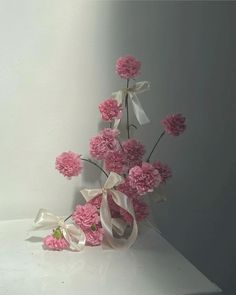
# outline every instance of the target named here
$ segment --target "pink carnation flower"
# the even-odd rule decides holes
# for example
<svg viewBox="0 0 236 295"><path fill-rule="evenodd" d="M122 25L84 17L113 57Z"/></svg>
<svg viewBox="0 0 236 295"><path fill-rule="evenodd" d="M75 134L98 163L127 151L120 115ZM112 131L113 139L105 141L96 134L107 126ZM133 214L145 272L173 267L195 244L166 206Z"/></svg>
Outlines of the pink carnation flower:
<svg viewBox="0 0 236 295"><path fill-rule="evenodd" d="M83 167L83 164L81 159L81 155L75 153L70 151L63 153L56 158L56 169L62 174L69 179L74 176L78 176L80 174Z"/></svg>
<svg viewBox="0 0 236 295"><path fill-rule="evenodd" d="M135 199L133 200L133 204L135 215L136 221L139 222L143 221L148 215L149 214L148 209L148 207L146 203L140 200ZM128 224L132 224L133 220L132 216L125 210L121 208L120 213L123 218Z"/></svg>
<svg viewBox="0 0 236 295"><path fill-rule="evenodd" d="M99 195L95 197L88 202L90 204L96 207L98 211L99 208L100 210L101 205L102 197L103 196Z"/></svg>
<svg viewBox="0 0 236 295"><path fill-rule="evenodd" d="M94 230L90 229L85 231L86 239L86 244L92 246L96 246L100 245L103 239L104 235L104 229L100 227Z"/></svg>
<svg viewBox="0 0 236 295"><path fill-rule="evenodd" d="M120 217L119 216L119 212L120 208L113 200L111 195L109 193L108 198L108 202L111 213L112 218ZM103 196L99 195L97 196L88 202L89 203L96 207L99 210L101 206L102 197Z"/></svg>
<svg viewBox="0 0 236 295"><path fill-rule="evenodd" d="M141 165L143 156L144 156L145 152L145 147L138 141L134 139L129 139L122 143L122 144L124 151L126 154L127 160L129 164L128 164L130 169L131 168L138 165Z"/></svg>
<svg viewBox="0 0 236 295"><path fill-rule="evenodd" d="M122 112L122 108L120 104L119 106L117 100L110 98L109 98L103 102L99 105L99 109L101 114L102 119L105 121L111 121L118 118L119 119L121 118Z"/></svg>
<svg viewBox="0 0 236 295"><path fill-rule="evenodd" d="M117 136L119 135L119 131L118 130L114 130L110 128L106 128L100 132L98 136L93 137L90 141L90 152L91 156L98 160L104 160L108 152L112 151L117 150L118 146Z"/></svg>
<svg viewBox="0 0 236 295"><path fill-rule="evenodd" d="M69 246L68 242L62 237L58 239L52 235L48 235L43 239L43 243L45 247L52 250L56 250L59 251L68 248Z"/></svg>
<svg viewBox="0 0 236 295"><path fill-rule="evenodd" d="M137 77L140 74L141 62L137 60L132 56L130 55L126 55L128 56L120 57L116 62L116 72L121 78L126 79L133 79Z"/></svg>
<svg viewBox="0 0 236 295"><path fill-rule="evenodd" d="M166 181L172 176L172 173L170 167L168 165L164 164L159 161L158 161L154 163L153 162L153 167L159 171L157 172L159 172L162 179L161 183L163 184L167 182Z"/></svg>
<svg viewBox="0 0 236 295"><path fill-rule="evenodd" d="M154 188L158 186L161 182L161 177L158 171L149 163L143 162L141 168L140 166L136 166L132 168L129 172L129 180L131 187L136 188L139 194L143 195L148 192L152 192Z"/></svg>
<svg viewBox="0 0 236 295"><path fill-rule="evenodd" d="M169 134L175 136L177 136L184 132L186 128L185 120L187 119L180 114L176 114L174 115L170 115L168 116L163 120L161 122L165 128L165 131Z"/></svg>
<svg viewBox="0 0 236 295"><path fill-rule="evenodd" d="M126 178L124 182L119 185L118 185L117 189L123 193L128 197L132 199L136 199L139 195L137 189L135 187L131 187L129 180L129 178Z"/></svg>
<svg viewBox="0 0 236 295"><path fill-rule="evenodd" d="M110 152L106 155L105 162L105 168L106 170L111 172L111 171L115 172L119 174L125 173L127 169L126 164L126 158L123 152L119 150Z"/></svg>
<svg viewBox="0 0 236 295"><path fill-rule="evenodd" d="M84 230L90 228L91 228L91 226L95 224L95 225L99 224L100 220L100 218L96 207L89 203L84 204L86 205L77 205L75 210L72 216L76 224L77 224Z"/></svg>
<svg viewBox="0 0 236 295"><path fill-rule="evenodd" d="M133 204L136 218L137 221L139 222L145 219L149 214L148 210L148 206L144 201L138 200L133 200Z"/></svg>
<svg viewBox="0 0 236 295"><path fill-rule="evenodd" d="M104 137L105 139L110 140L117 138L120 133L119 130L115 129L108 128L104 128L100 133L100 135Z"/></svg>

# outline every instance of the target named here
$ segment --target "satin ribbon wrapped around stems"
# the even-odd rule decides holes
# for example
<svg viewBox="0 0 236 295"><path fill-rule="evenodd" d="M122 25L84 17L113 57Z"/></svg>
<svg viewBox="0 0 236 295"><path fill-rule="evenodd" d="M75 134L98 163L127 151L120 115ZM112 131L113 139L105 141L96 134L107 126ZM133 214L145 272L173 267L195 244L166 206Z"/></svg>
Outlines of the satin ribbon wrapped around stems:
<svg viewBox="0 0 236 295"><path fill-rule="evenodd" d="M112 93L113 96L117 101L120 106L124 100L127 93L132 103L134 113L140 125L143 125L149 123L150 121L143 108L141 104L137 95L138 94L145 92L150 90L150 83L147 81L141 81L143 82L138 82L136 83L132 86L128 88L125 88L116 92ZM117 128L120 122L120 119L116 119L114 123L114 124L113 128Z"/></svg>
<svg viewBox="0 0 236 295"><path fill-rule="evenodd" d="M99 195L102 195L102 198L100 210L100 217L102 226L105 232L103 245L107 245L115 249L128 248L133 245L137 237L138 229L134 211L133 206L130 199L126 195L119 191L115 189L115 185L116 186L123 182L123 178L119 175L111 171L105 183L103 188L99 189L86 189L80 190L87 202L91 200ZM131 233L127 239L123 238L118 238L114 237L113 233L113 229L118 228L119 230L117 233L125 231L124 224L115 222L111 217L111 213L109 208L108 199L108 194L112 197L113 201L119 206L128 212L133 218L133 225Z"/></svg>
<svg viewBox="0 0 236 295"><path fill-rule="evenodd" d="M73 224L66 224L62 218L53 214L45 209L40 209L34 221L34 226L32 230L43 230L54 229L58 227L60 227L60 228L65 239L69 244L71 250L80 251L85 247L86 239L86 237L83 231L80 227L76 226Z"/></svg>

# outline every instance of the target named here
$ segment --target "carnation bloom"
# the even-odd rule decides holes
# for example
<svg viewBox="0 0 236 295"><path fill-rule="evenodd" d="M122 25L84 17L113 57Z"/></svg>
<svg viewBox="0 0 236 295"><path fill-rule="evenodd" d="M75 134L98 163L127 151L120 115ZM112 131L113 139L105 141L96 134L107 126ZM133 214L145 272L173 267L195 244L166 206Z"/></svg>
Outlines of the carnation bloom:
<svg viewBox="0 0 236 295"><path fill-rule="evenodd" d="M133 204L135 215L136 221L139 222L143 220L147 217L149 213L148 211L148 207L146 203L144 201L135 199L133 200ZM123 218L128 224L132 224L133 220L132 216L125 210L121 208L120 213Z"/></svg>
<svg viewBox="0 0 236 295"><path fill-rule="evenodd" d="M105 121L111 121L115 119L120 119L122 114L122 109L121 105L118 104L118 101L113 98L109 98L107 99L99 105L99 109L101 114L102 119Z"/></svg>
<svg viewBox="0 0 236 295"><path fill-rule="evenodd" d="M78 176L80 174L83 167L83 164L81 159L81 155L75 153L70 151L63 153L56 158L56 169L62 174L69 179L74 176Z"/></svg>
<svg viewBox="0 0 236 295"><path fill-rule="evenodd" d="M158 171L160 174L162 180L161 182L162 184L166 183L166 182L172 175L172 173L170 167L168 165L164 164L159 161L158 161L154 163L153 162L153 167L158 170Z"/></svg>
<svg viewBox="0 0 236 295"><path fill-rule="evenodd" d="M143 156L144 156L145 152L145 148L143 144L142 144L138 141L134 139L129 139L125 141L122 144L123 149L126 154L127 160L130 169L131 168L135 166L140 165L141 165Z"/></svg>
<svg viewBox="0 0 236 295"><path fill-rule="evenodd" d="M149 213L148 210L148 206L144 201L140 200L133 200L133 204L136 218L137 221L139 222L143 220L147 217Z"/></svg>
<svg viewBox="0 0 236 295"><path fill-rule="evenodd" d="M162 125L164 125L165 129L166 132L171 135L176 136L177 136L184 132L186 128L185 120L187 119L180 114L174 114L176 115L171 115L167 116L164 120L161 121Z"/></svg>
<svg viewBox="0 0 236 295"><path fill-rule="evenodd" d="M104 235L104 229L100 227L92 227L94 228L85 231L86 240L86 244L92 246L96 246L100 245L103 239Z"/></svg>
<svg viewBox="0 0 236 295"><path fill-rule="evenodd" d="M119 216L120 207L114 202L112 197L111 194L108 194L108 202L112 218L120 217ZM101 206L102 196L101 194L100 194L88 202L89 203L96 207L99 210Z"/></svg>
<svg viewBox="0 0 236 295"><path fill-rule="evenodd" d="M137 77L140 74L141 62L137 60L132 56L130 55L126 55L128 56L120 57L116 62L116 71L119 76L124 79L133 79Z"/></svg>
<svg viewBox="0 0 236 295"><path fill-rule="evenodd" d="M119 130L115 129L108 128L104 128L100 133L100 135L104 137L104 138L110 140L108 139L113 139L118 138L116 137L120 134Z"/></svg>
<svg viewBox="0 0 236 295"><path fill-rule="evenodd" d="M117 188L119 191L123 193L128 197L132 199L136 199L139 195L137 189L135 187L131 187L129 180L129 178L127 177L124 182L118 185Z"/></svg>
<svg viewBox="0 0 236 295"><path fill-rule="evenodd" d="M158 171L154 168L152 164L144 162L143 161L142 166L136 166L130 169L129 174L129 182L131 186L131 187L136 188L139 194L143 195L148 192L152 192L154 188L158 186L161 182L161 177Z"/></svg>
<svg viewBox="0 0 236 295"><path fill-rule="evenodd" d="M100 195L97 196L90 200L88 203L91 204L97 208L97 210L99 210L101 205L102 197L101 193Z"/></svg>
<svg viewBox="0 0 236 295"><path fill-rule="evenodd" d="M52 235L48 235L43 239L43 243L45 247L52 250L56 250L59 251L68 248L69 246L68 242L63 238L65 237L57 238Z"/></svg>
<svg viewBox="0 0 236 295"><path fill-rule="evenodd" d="M126 163L126 159L125 155L122 151L118 150L116 151L112 151L107 154L105 160L105 168L106 170L111 172L111 171L115 172L119 174L125 173L126 169L127 171Z"/></svg>
<svg viewBox="0 0 236 295"><path fill-rule="evenodd" d="M91 228L91 226L95 224L95 225L99 224L100 220L100 219L96 206L94 206L90 203L86 203L85 205L77 205L75 210L72 216L76 224L78 224L83 230Z"/></svg>
<svg viewBox="0 0 236 295"><path fill-rule="evenodd" d="M116 138L119 134L119 130L114 130L110 128L106 128L100 132L97 136L93 137L90 141L90 152L91 156L98 160L104 160L108 152L112 151L117 150L118 146L118 142Z"/></svg>

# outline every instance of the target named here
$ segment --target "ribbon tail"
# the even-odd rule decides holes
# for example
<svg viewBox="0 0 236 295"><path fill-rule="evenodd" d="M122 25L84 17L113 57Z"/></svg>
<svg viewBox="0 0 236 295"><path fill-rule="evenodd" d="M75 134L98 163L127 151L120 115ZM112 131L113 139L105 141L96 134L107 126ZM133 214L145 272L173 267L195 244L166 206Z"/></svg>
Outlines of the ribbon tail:
<svg viewBox="0 0 236 295"><path fill-rule="evenodd" d="M106 249L107 247L108 244L111 248L115 248L113 246L113 241L114 239L112 229L112 220L110 211L107 198L107 194L105 193L104 192L103 196L100 209L100 218L102 226L104 230L104 240L102 245L104 246L104 244Z"/></svg>
<svg viewBox="0 0 236 295"><path fill-rule="evenodd" d="M64 237L67 241L69 243L70 247L71 250L80 251L81 251L84 249L86 242L86 237L84 233L80 228L76 227L72 224L69 224L65 226L67 227L62 228L62 232Z"/></svg>
<svg viewBox="0 0 236 295"><path fill-rule="evenodd" d="M112 194L113 200L116 204L128 212L133 218L133 224L132 231L129 237L123 241L122 247L128 248L132 246L135 242L137 238L138 232L138 228L134 211L132 203L130 199L124 194L118 191L114 190L112 190Z"/></svg>
<svg viewBox="0 0 236 295"><path fill-rule="evenodd" d="M118 205L130 213L133 218L133 226L132 231L130 235L127 239L114 237L113 234L112 227L113 229L113 222L115 227L118 225L118 234L123 232L124 234L125 228L125 224L119 223L119 225L112 220L109 207L107 198L107 194L103 195L103 199L101 205L100 211L100 215L102 226L105 232L104 237L104 242L106 246L108 244L111 248L118 249L128 248L132 246L137 238L138 230L136 221L132 204L131 202L126 195L114 190L110 190L111 194L112 192L113 199Z"/></svg>
<svg viewBox="0 0 236 295"><path fill-rule="evenodd" d="M124 92L123 90L119 90L119 91L112 93L113 98L117 101L118 105L122 105L124 97ZM120 123L121 119L119 118L118 118L114 120L113 129L117 129Z"/></svg>
<svg viewBox="0 0 236 295"><path fill-rule="evenodd" d="M150 83L147 81L140 81L142 82L137 82L134 87L134 92L138 93L142 93L150 90Z"/></svg>
<svg viewBox="0 0 236 295"><path fill-rule="evenodd" d="M133 107L134 112L138 122L139 122L140 125L144 125L150 122L150 120L143 109L138 97L137 97L136 93L133 93L133 95L131 95L131 99Z"/></svg>
<svg viewBox="0 0 236 295"><path fill-rule="evenodd" d="M119 90L119 91L112 93L112 97L113 96L116 101L117 99L117 101L119 105L123 103L124 91L123 90Z"/></svg>
<svg viewBox="0 0 236 295"><path fill-rule="evenodd" d="M112 218L112 222L113 228L118 236L123 236L125 232L126 227L127 225L123 219L119 218Z"/></svg>
<svg viewBox="0 0 236 295"><path fill-rule="evenodd" d="M113 129L117 129L120 123L121 119L116 119L114 120Z"/></svg>
<svg viewBox="0 0 236 295"><path fill-rule="evenodd" d="M58 224L61 219L61 218L53 214L45 209L40 209L34 221L34 225L32 229L30 230L44 230L53 229L58 226Z"/></svg>

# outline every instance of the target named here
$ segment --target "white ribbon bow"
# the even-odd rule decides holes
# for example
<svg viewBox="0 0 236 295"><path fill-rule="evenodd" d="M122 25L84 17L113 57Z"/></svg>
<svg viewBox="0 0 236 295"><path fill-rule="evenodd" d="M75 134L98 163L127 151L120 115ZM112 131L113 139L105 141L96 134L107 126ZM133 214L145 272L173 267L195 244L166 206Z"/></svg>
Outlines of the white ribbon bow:
<svg viewBox="0 0 236 295"><path fill-rule="evenodd" d="M143 125L149 123L150 121L148 117L143 109L138 97L136 95L147 91L150 90L150 83L147 81L141 81L143 82L138 82L136 83L131 87L123 89L113 93L113 96L117 101L119 105L123 102L126 95L127 93L133 105L133 107L134 113L140 125ZM117 128L120 122L120 119L116 119L114 124L114 128Z"/></svg>
<svg viewBox="0 0 236 295"><path fill-rule="evenodd" d="M100 217L102 226L105 232L104 237L104 242L108 244L111 247L117 249L125 248L129 248L135 241L137 237L138 229L135 217L133 206L130 200L126 195L119 191L113 188L123 182L123 178L119 175L113 172L111 172L108 177L103 188L99 189L83 189L81 192L87 202L99 195L102 195L102 200L100 210ZM118 229L117 234L124 232L124 224L115 222L111 217L108 201L108 193L112 196L113 201L119 206L127 211L133 218L133 226L132 231L130 235L127 239L121 238L117 238L113 236L113 229Z"/></svg>
<svg viewBox="0 0 236 295"><path fill-rule="evenodd" d="M73 224L66 224L62 218L55 215L45 209L40 209L34 221L35 225L33 229L34 230L39 230L56 229L54 228L60 227L62 231L62 233L65 239L69 244L71 250L80 251L85 247L86 239L86 237L84 233L81 228L78 227Z"/></svg>

